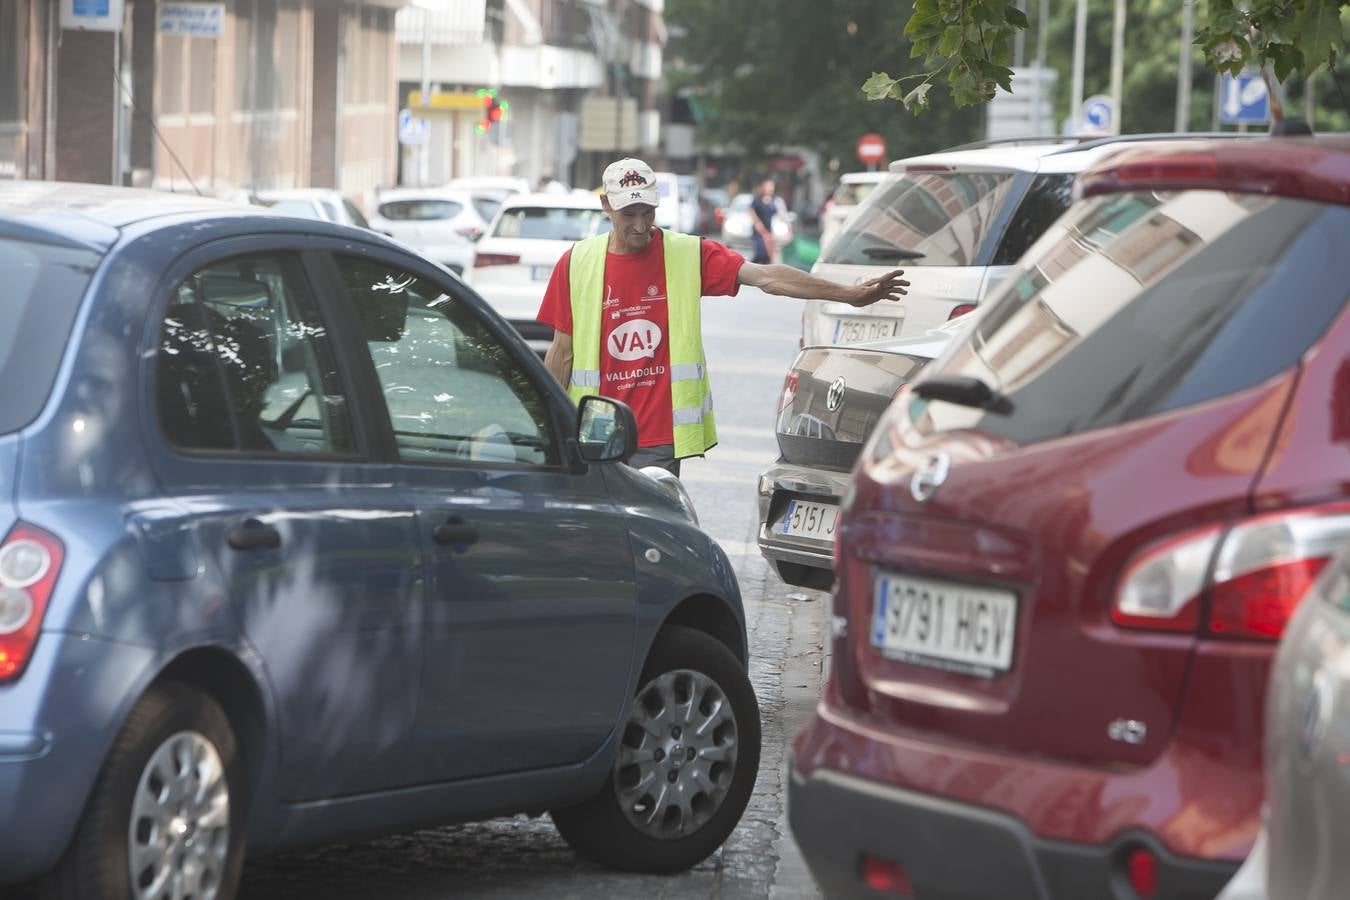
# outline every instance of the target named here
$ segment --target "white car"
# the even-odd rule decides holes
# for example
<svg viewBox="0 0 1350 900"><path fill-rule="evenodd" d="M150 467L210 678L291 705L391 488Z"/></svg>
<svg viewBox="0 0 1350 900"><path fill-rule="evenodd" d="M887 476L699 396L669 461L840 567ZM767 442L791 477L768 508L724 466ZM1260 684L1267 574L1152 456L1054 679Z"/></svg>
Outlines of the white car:
<svg viewBox="0 0 1350 900"><path fill-rule="evenodd" d="M472 268L466 272L466 279L493 308L511 323L537 353L543 354L552 339L552 329L535 320L553 268L565 252L577 241L610 230L610 221L604 216L598 195L588 192L574 192L567 194L539 193L513 195L506 200L486 233L478 242Z"/></svg>
<svg viewBox="0 0 1350 900"><path fill-rule="evenodd" d="M880 183L888 176L888 172L879 171L875 172L853 172L842 175L821 216L820 246L824 249L838 232L843 224L873 190Z"/></svg>
<svg viewBox="0 0 1350 900"><path fill-rule="evenodd" d="M487 223L475 208L472 195L465 190L428 187L391 188L378 196L375 214L370 217L370 227L403 242L433 261L444 265L461 275L473 265L475 239L484 231Z"/></svg>
<svg viewBox="0 0 1350 900"><path fill-rule="evenodd" d="M333 222L367 229L371 227L366 218L356 206L338 190L327 188L301 188L263 191L252 194L249 199L255 204L268 207L277 212L316 220Z"/></svg>
<svg viewBox="0 0 1350 900"><path fill-rule="evenodd" d="M1076 142L1071 139L999 143L968 149L958 149L892 162L887 173L822 251L811 272L829 280L852 285L902 267L911 286L902 302L879 303L862 309L827 301L806 301L803 314L803 345L848 344L921 333L969 310L991 296L1023 254L1069 207L1074 177L1133 137Z"/></svg>
<svg viewBox="0 0 1350 900"><path fill-rule="evenodd" d="M532 189L528 179L514 176L461 176L450 180L445 186L449 188L466 191L470 194L474 206L485 224L491 222L504 200L511 195L523 193L531 193Z"/></svg>

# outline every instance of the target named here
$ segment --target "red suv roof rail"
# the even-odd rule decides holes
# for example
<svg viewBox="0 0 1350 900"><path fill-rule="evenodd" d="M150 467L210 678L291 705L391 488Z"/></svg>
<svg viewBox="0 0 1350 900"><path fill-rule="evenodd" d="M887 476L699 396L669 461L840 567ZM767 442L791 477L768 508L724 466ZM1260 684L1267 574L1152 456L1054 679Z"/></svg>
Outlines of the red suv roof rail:
<svg viewBox="0 0 1350 900"><path fill-rule="evenodd" d="M1127 149L1110 157L1080 176L1079 187L1083 197L1130 191L1170 191L1195 189L1264 194L1350 205L1350 138L1322 139L1292 138L1264 140L1166 144Z"/></svg>

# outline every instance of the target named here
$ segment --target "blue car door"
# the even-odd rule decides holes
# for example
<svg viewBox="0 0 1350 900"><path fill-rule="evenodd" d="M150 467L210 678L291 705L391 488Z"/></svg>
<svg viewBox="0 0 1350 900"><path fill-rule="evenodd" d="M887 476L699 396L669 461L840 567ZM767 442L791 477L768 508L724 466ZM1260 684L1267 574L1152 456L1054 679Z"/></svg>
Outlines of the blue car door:
<svg viewBox="0 0 1350 900"><path fill-rule="evenodd" d="M399 480L416 510L428 571L422 694L415 721L419 773L436 781L561 765L585 759L610 735L627 703L636 626L635 572L624 515L608 501L599 468L575 473L563 464L563 441L570 426L545 399L538 383L547 376L519 342L499 336L452 280L397 257L336 255L339 276L355 307L369 311L390 303L407 314L397 329L378 325L366 344L382 390Z"/></svg>
<svg viewBox="0 0 1350 900"><path fill-rule="evenodd" d="M258 656L275 704L274 739L279 749L282 799L294 801L366 792L409 784L407 762L421 668L422 562L414 510L388 478L388 468L371 464L367 438L351 413L353 383L332 328L334 305L320 302L307 275L306 253L284 250L284 236L215 243L186 259L154 336L153 394L159 440L154 441L157 471L167 494L177 500L240 623L244 641Z"/></svg>

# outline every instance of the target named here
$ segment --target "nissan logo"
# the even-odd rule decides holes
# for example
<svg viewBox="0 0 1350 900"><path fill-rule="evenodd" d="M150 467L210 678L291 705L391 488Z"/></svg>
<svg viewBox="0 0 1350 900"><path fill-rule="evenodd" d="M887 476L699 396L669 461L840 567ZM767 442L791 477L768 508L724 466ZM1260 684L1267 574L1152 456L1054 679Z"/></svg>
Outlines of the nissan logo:
<svg viewBox="0 0 1350 900"><path fill-rule="evenodd" d="M842 403L846 389L846 383L843 376L839 376L831 383L826 396L826 409L832 412L837 411Z"/></svg>
<svg viewBox="0 0 1350 900"><path fill-rule="evenodd" d="M921 503L927 501L946 480L950 465L950 456L945 452L939 452L932 455L915 471L910 483L910 491L914 500Z"/></svg>

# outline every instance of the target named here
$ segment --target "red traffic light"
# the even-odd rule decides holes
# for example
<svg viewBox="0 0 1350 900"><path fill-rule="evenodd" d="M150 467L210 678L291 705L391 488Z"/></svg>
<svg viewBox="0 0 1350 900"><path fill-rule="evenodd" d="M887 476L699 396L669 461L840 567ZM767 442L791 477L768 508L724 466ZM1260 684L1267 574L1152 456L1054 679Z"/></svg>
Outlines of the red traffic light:
<svg viewBox="0 0 1350 900"><path fill-rule="evenodd" d="M501 107L494 104L494 105L487 110L487 118L494 123L501 121L503 114Z"/></svg>

